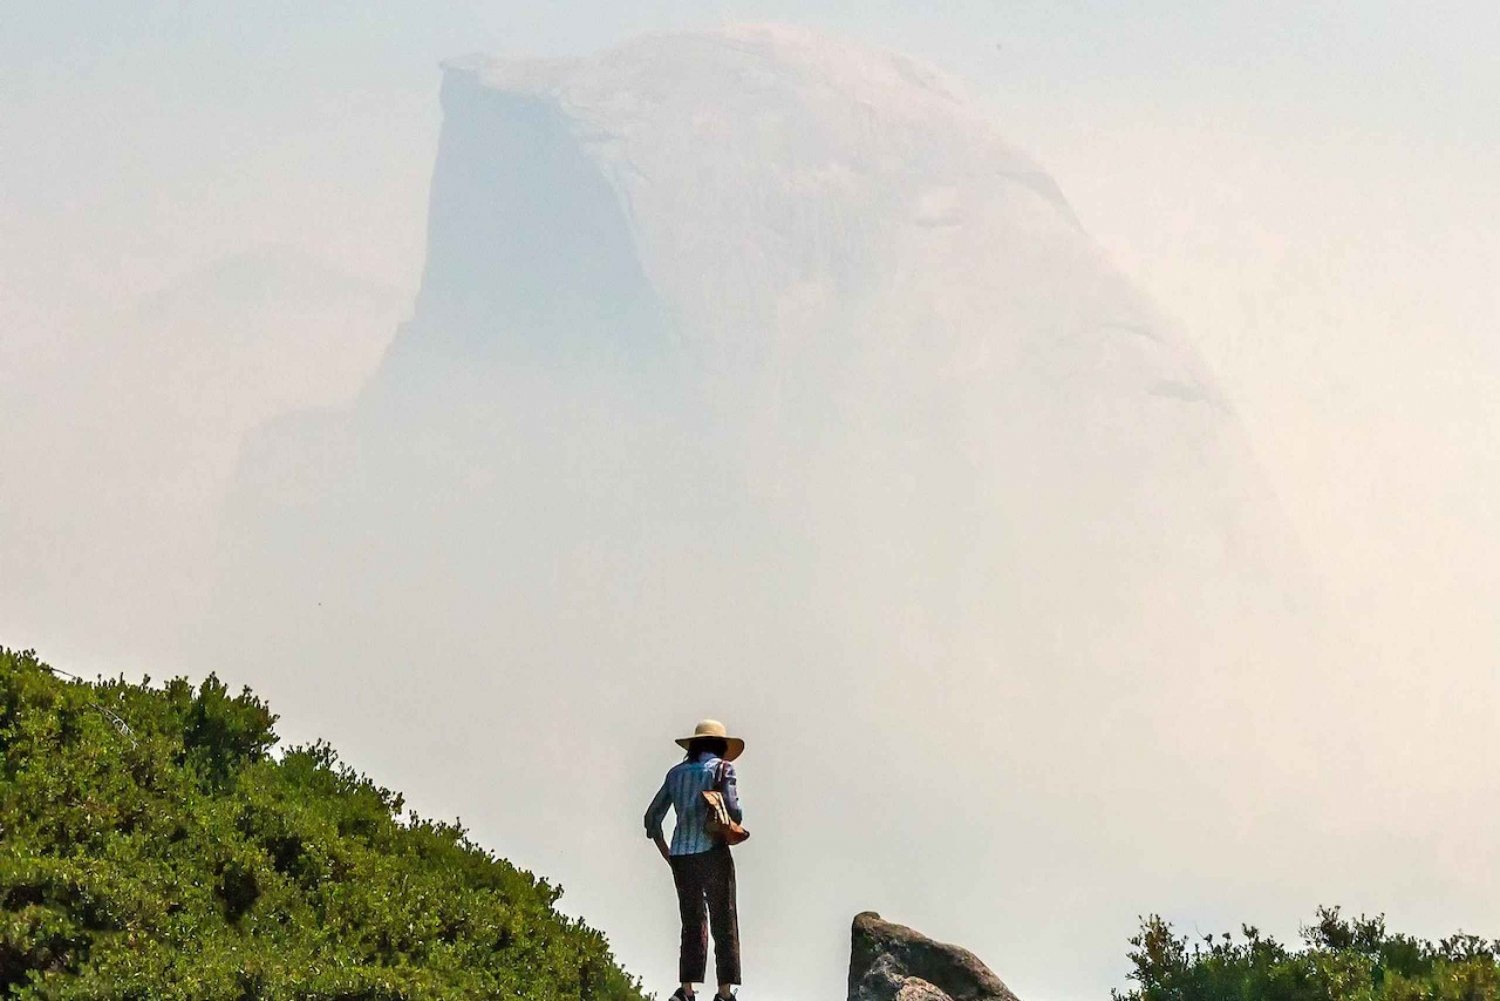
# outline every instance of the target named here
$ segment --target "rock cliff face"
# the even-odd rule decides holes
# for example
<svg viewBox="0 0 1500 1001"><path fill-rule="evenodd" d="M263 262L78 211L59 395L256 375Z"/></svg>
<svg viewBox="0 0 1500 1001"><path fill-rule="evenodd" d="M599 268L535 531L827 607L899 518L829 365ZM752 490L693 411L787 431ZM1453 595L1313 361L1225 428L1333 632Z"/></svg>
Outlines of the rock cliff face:
<svg viewBox="0 0 1500 1001"><path fill-rule="evenodd" d="M436 419L470 396L486 407L521 370L546 378L562 398L618 392L625 422L639 418L636 402L705 449L707 466L650 472L663 484L684 471L690 519L704 524L700 471L740 489L750 510L817 538L817 582L843 586L852 565L879 606L922 609L934 642L954 633L954 617L992 623L997 601L1044 620L1090 610L1092 644L1127 644L1144 661L1284 611L1290 558L1279 515L1243 440L1238 421L1189 345L1110 265L1081 230L1057 185L952 85L917 63L777 27L651 37L585 61L458 59L445 68L445 123L432 187L428 261L415 311L364 402L365 418Z"/></svg>
<svg viewBox="0 0 1500 1001"><path fill-rule="evenodd" d="M284 498L325 511L353 488L365 513L427 477L433 502L446 507L457 492L508 526L572 512L556 546L593 529L628 547L667 520L710 540L704 557L726 601L738 602L740 551L715 553L717 541L750 528L758 553L787 549L793 578L831 596L852 621L891 616L909 623L908 643L956 660L1001 647L1090 670L1102 654L1126 673L1216 645L1225 634L1268 636L1298 597L1283 525L1230 409L1188 343L1098 254L1051 179L941 77L913 62L781 28L748 28L701 35L653 36L585 61L459 59L445 69L445 121L433 180L427 264L414 312L348 421L287 422L251 446L245 495L256 531L285 514ZM518 535L485 524L493 557L540 541L533 524ZM656 559L646 572L675 587Z"/></svg>
<svg viewBox="0 0 1500 1001"><path fill-rule="evenodd" d="M1005 984L974 955L961 947L936 942L910 928L882 920L878 914L865 911L855 917L852 927L851 957L848 984L848 1001L1018 1001Z"/></svg>

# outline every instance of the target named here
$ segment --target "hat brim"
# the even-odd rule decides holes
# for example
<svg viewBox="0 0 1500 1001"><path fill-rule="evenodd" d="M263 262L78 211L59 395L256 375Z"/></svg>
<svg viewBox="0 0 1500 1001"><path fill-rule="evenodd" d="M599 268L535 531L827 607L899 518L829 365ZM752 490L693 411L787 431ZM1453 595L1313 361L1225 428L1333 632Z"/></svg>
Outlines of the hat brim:
<svg viewBox="0 0 1500 1001"><path fill-rule="evenodd" d="M735 737L718 738L725 740L727 747L726 752L723 757L725 761L734 761L741 755L745 747L745 740ZM685 750L689 748L691 741L695 739L706 739L701 737L686 737L676 739L676 743Z"/></svg>

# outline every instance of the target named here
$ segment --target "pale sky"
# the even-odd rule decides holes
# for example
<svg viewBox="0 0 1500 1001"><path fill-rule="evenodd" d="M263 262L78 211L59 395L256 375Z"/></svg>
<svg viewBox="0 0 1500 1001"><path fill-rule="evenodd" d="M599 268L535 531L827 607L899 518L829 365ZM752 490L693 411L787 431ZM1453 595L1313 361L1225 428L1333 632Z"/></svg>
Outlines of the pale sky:
<svg viewBox="0 0 1500 1001"><path fill-rule="evenodd" d="M1493 659L1497 636L1486 612L1500 596L1493 511L1500 495L1492 380L1500 359L1496 336L1500 149L1500 9L1489 3L1212 4L950 3L935 17L896 4L764 3L286 5L10 3L0 37L0 189L0 298L12 329L42 330L60 318L113 312L222 258L269 245L296 248L331 267L410 296L420 273L426 190L440 115L435 99L438 60L465 52L581 54L638 33L740 20L793 20L924 58L964 79L1013 141L1052 172L1088 230L1198 343L1238 407L1294 523L1359 614L1429 623L1396 644L1441 645L1451 658Z"/></svg>
<svg viewBox="0 0 1500 1001"><path fill-rule="evenodd" d="M252 240L305 244L370 277L410 283L420 251L421 199L438 117L432 98L438 60L466 52L566 54L587 52L638 33L740 20L795 20L854 39L899 48L966 77L1022 146L1051 168L1100 238L1111 244L1125 191L1165 182L1158 171L1141 176L1155 150L1185 175L1237 186L1263 175L1222 176L1240 162L1190 167L1166 147L1175 139L1208 158L1239 136L1265 154L1299 143L1319 160L1295 157L1308 182L1333 181L1352 189L1405 181L1406 197L1382 201L1473 202L1451 187L1483 172L1497 139L1495 46L1500 20L1492 5L1346 4L1311 10L1300 4L1119 4L955 3L935 18L893 5L795 3L487 4L284 5L10 3L0 50L0 111L6 123L6 284L23 283L29 300L153 289L205 255ZM64 252L42 237L61 228L98 235L93 257L75 240ZM400 201L372 213L366 192ZM1366 165L1366 175L1347 176L1348 160ZM277 190L279 202L267 208L264 191Z"/></svg>
<svg viewBox="0 0 1500 1001"><path fill-rule="evenodd" d="M30 568L54 558L37 539L82 538L111 512L88 507L89 480L44 466L82 422L57 387L92 356L90 334L120 316L150 316L180 288L240 280L223 263L272 248L350 285L364 331L318 348L319 366L279 378L278 407L337 406L352 395L409 308L421 272L427 195L440 123L438 61L462 53L581 55L645 32L741 21L790 21L919 57L960 77L1012 142L1050 170L1084 225L1120 268L1176 320L1218 376L1378 695L1361 704L1452 738L1422 748L1424 768L1493 801L1493 775L1473 773L1500 709L1500 528L1500 285L1500 5L1485 3L952 3L933 15L903 4L745 3L67 3L13 0L0 15L0 410L0 450L11 487L0 486L0 552ZM0 585L0 643L34 647L67 669L202 673L200 664L170 662L171 640L146 638L125 652L108 637L131 635L120 623L69 629L64 581L28 604ZM1493 936L1500 913L1465 902L1450 913L1409 888L1391 893L1417 931L1442 933L1461 923ZM230 414L185 496L218 498L243 429ZM430 813L468 813L469 805L409 793ZM331 718L289 724L303 737L346 726ZM1274 927L1277 916L1218 914L1227 927L1244 917ZM51 507L70 505L67 524L44 522ZM26 497L15 470L35 476ZM1279 915L1285 930L1307 913Z"/></svg>

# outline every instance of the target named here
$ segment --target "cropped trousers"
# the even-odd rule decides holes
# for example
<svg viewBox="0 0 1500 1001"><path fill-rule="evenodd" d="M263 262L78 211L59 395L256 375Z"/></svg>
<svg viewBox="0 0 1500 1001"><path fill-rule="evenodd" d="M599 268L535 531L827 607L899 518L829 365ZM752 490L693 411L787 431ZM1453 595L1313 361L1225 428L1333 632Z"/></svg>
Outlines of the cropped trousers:
<svg viewBox="0 0 1500 1001"><path fill-rule="evenodd" d="M720 844L707 852L670 857L670 862L678 898L681 921L679 980L685 983L704 983L709 935L712 930L717 981L721 984L741 984L741 975L734 864L730 850L726 845Z"/></svg>

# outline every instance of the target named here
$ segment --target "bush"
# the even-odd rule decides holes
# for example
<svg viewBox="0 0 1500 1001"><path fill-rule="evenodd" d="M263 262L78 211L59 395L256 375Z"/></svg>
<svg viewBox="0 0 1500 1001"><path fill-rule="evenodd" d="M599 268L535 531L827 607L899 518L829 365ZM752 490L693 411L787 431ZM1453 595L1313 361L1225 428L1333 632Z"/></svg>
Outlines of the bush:
<svg viewBox="0 0 1500 1001"><path fill-rule="evenodd" d="M179 678L159 688L117 681L69 682L56 677L31 653L0 650L0 994L21 998L110 999L398 1001L505 997L538 1001L642 1001L641 985L618 968L602 935L554 910L560 890L475 845L460 826L402 816L402 798L341 763L327 744L291 748L273 758L275 715L246 689L236 696L212 675L196 687Z"/></svg>
<svg viewBox="0 0 1500 1001"><path fill-rule="evenodd" d="M1111 993L1116 1001L1500 1001L1500 943L1461 934L1433 943L1386 931L1384 917L1345 919L1336 908L1319 908L1315 924L1302 928L1303 948L1293 951L1246 925L1238 938L1227 933L1192 941L1175 935L1171 926L1155 914L1143 920L1139 934L1130 939L1135 990Z"/></svg>

